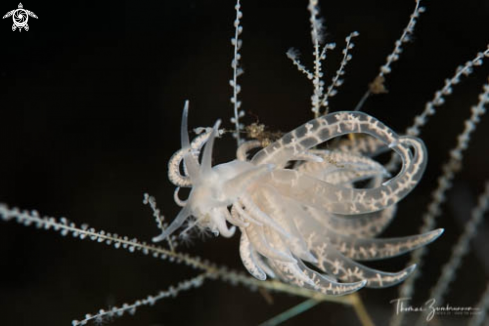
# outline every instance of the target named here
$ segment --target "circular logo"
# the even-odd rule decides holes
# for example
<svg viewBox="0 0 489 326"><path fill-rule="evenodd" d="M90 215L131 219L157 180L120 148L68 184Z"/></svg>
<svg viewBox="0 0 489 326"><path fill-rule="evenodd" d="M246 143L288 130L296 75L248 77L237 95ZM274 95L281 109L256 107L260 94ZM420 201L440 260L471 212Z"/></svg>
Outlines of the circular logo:
<svg viewBox="0 0 489 326"><path fill-rule="evenodd" d="M27 23L28 19L28 15L26 11L23 9L18 9L14 12L13 16L13 20L15 25L19 28L20 28L24 27Z"/></svg>
<svg viewBox="0 0 489 326"><path fill-rule="evenodd" d="M22 3L19 3L18 8L10 11L8 13L3 16L3 19L10 17L12 17L13 20L12 31L19 30L19 33L23 29L27 31L29 30L29 25L27 24L29 16L37 19L38 17L31 11L24 9Z"/></svg>

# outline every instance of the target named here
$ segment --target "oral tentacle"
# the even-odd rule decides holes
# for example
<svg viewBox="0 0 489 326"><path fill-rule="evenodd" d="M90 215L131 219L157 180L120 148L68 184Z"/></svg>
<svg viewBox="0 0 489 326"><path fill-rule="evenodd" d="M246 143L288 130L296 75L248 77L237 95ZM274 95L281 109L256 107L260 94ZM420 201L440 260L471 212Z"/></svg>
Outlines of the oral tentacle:
<svg viewBox="0 0 489 326"><path fill-rule="evenodd" d="M218 230L221 235L227 238L232 237L234 234L236 229L235 225L230 228L229 228L226 222L226 216L227 215L223 214L222 210L219 210L216 215L213 216L213 220L216 225Z"/></svg>
<svg viewBox="0 0 489 326"><path fill-rule="evenodd" d="M159 242L167 238L168 237L175 231L180 227L181 227L186 220L191 214L189 206L185 206L179 213L175 219L170 225L168 228L163 231L160 235L153 238L152 241L155 242Z"/></svg>

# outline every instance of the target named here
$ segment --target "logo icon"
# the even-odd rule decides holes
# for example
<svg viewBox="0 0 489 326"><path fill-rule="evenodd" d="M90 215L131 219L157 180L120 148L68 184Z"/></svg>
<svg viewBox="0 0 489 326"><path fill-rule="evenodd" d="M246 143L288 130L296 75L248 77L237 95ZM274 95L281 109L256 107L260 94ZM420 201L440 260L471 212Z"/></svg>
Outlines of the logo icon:
<svg viewBox="0 0 489 326"><path fill-rule="evenodd" d="M23 28L27 31L29 30L29 27L27 23L28 21L29 16L37 19L38 17L31 11L23 9L23 7L22 3L19 3L18 8L9 12L3 16L3 19L7 18L11 16L12 16L13 20L12 31L16 31L17 27L20 33Z"/></svg>

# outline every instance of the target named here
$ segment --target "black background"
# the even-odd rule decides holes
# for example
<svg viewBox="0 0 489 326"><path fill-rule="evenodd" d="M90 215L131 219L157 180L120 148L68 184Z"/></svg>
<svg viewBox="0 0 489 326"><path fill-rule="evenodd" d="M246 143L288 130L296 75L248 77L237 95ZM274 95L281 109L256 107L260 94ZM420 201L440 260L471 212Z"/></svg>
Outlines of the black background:
<svg viewBox="0 0 489 326"><path fill-rule="evenodd" d="M179 211L172 199L173 189L167 178L167 160L179 147L179 125L184 99L191 101L189 126L210 126L220 117L226 127L231 127L230 87L234 6L233 1L179 1L23 2L24 8L33 11L40 19L29 18L30 31L11 32L11 18L0 21L0 201L53 216L65 216L79 224L85 222L96 228L147 240L158 233L150 210L141 204L144 191L154 195L169 220ZM9 223L0 222L0 325L65 325L99 309L140 299L196 274L195 270L94 243ZM247 112L246 123L258 120L274 130L288 131L313 117L310 108L311 83L286 59L285 52L291 46L301 49L303 62L310 67L312 50L306 1L244 1L242 65L246 72L241 78L243 109ZM386 81L390 93L370 98L363 109L398 131L404 130L457 66L474 57L489 41L489 4L482 0L456 1L426 0L427 13L423 14L416 29L414 43L409 44ZM353 109L407 23L415 1L376 1L319 1L327 29L327 42L335 41L339 47L327 57L325 77L328 82L339 65L345 37L354 30L360 31L342 88L330 104L333 110ZM259 293L211 280L201 288L138 310L137 315L114 319L113 325L253 325L268 319L303 300L281 294L273 294L274 304L269 306ZM400 204L398 216L383 236L398 236L416 233L441 167L464 124L489 73L487 64L461 83L421 134L429 149L429 165L421 185ZM464 170L457 177L438 224L447 229L445 235L430 247L430 259L416 287L420 302L424 301L465 222L489 172L488 117L483 119L467 154ZM484 289L489 275L487 222L482 224L447 298L450 305L474 306ZM243 271L238 252L238 236L231 239L196 239L193 246L181 249ZM352 309L335 304L322 304L284 325L358 325ZM389 301L397 297L397 288L363 291L362 296L376 324L385 326L393 308ZM217 142L214 157L216 164L234 158L233 140L229 137ZM407 256L371 265L386 270L400 270L407 261ZM467 324L467 317L444 317L443 325ZM0 11L2 15L18 6L15 1L2 1Z"/></svg>

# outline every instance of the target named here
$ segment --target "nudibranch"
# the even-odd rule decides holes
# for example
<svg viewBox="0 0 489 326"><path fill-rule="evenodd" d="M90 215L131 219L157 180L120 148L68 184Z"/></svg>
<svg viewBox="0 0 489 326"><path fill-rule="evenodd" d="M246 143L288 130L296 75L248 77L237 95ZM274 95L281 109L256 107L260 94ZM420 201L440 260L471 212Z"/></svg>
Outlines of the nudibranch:
<svg viewBox="0 0 489 326"><path fill-rule="evenodd" d="M245 142L238 147L236 160L215 166L211 165L214 142L219 133L220 121L190 142L187 129L188 105L186 101L183 113L181 129L181 148L171 159L169 165L169 178L177 187L174 199L183 208L168 228L153 240L157 242L167 238L179 228L185 225L184 234L194 227L208 229L217 235L232 237L238 227L241 236L239 253L245 267L256 279L277 278L285 282L331 295L345 295L356 291L363 287L382 288L396 284L407 278L414 269L415 264L397 272L387 272L369 268L359 262L390 258L426 245L440 236L443 230L439 229L419 235L382 239L376 238L394 217L397 203L409 193L421 179L427 163L427 151L421 139L409 136L400 136L377 119L363 112L351 111L334 112L309 121L264 148L255 140ZM348 134L365 134L374 139L375 149L365 146L362 150L346 151L337 142L324 149L319 149L318 145ZM379 149L390 149L399 155L402 165L396 175L392 177L385 167L372 158ZM179 200L178 190L182 187L191 188L188 200ZM253 150L259 150L250 159L247 155ZM198 162L203 147L202 159Z"/></svg>

